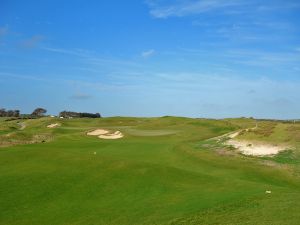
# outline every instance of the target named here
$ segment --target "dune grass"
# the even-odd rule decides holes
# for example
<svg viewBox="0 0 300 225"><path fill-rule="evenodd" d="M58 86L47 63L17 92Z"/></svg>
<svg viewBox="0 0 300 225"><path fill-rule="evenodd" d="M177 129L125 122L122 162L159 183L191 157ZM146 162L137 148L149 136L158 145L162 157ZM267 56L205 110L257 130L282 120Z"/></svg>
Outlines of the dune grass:
<svg viewBox="0 0 300 225"><path fill-rule="evenodd" d="M1 122L0 129L7 130L6 134L0 134L2 138L10 132L14 133L14 140L19 144L0 148L0 224L10 225L48 225L137 224L279 224L297 224L300 219L300 180L297 172L298 164L289 164L283 167L280 161L274 166L261 163L263 159L238 155L222 155L207 146L207 139L247 127L252 127L255 121L247 119L213 120L173 117L151 118L135 118L117 117L98 119L68 119L46 118L25 121L27 127L23 130L8 129L6 122ZM87 136L86 132L98 128L105 128L122 131L126 137L116 140L103 140L96 137ZM30 144L21 142L41 134L46 134L52 137L46 143L39 140ZM275 130L291 133L296 137L298 128L281 127L277 123ZM45 128L49 124L59 122L61 126L53 129ZM298 138L289 142L298 145ZM265 190L271 190L272 194L266 194ZM271 133L272 138L276 139L276 134Z"/></svg>

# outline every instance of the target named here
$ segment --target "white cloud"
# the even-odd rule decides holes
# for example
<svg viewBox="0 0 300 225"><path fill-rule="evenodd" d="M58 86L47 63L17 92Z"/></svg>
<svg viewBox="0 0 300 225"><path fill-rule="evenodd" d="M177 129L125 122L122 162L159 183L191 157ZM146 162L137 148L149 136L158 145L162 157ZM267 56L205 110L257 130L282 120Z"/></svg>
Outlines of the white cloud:
<svg viewBox="0 0 300 225"><path fill-rule="evenodd" d="M153 56L155 54L155 50L154 49L150 49L150 50L142 52L141 55L143 58L147 58Z"/></svg>

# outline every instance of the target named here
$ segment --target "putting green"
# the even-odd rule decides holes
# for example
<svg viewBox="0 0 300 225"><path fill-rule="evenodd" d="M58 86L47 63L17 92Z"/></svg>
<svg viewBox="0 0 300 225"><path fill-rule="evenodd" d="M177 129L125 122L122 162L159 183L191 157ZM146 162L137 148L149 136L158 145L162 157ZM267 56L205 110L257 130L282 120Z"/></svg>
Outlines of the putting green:
<svg viewBox="0 0 300 225"><path fill-rule="evenodd" d="M178 131L174 130L147 130L137 129L129 128L124 130L127 132L125 133L129 134L133 136L161 136L170 135L178 133Z"/></svg>

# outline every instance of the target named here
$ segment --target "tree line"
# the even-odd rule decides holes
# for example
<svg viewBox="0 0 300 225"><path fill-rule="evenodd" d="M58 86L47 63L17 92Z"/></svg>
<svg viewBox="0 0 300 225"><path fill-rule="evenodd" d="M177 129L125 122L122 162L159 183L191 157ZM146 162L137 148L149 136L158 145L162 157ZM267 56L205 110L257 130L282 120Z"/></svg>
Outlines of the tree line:
<svg viewBox="0 0 300 225"><path fill-rule="evenodd" d="M20 110L7 110L4 108L0 108L0 117L9 117L26 118L32 118L43 117L47 111L46 109L42 108L37 108L30 114L20 114Z"/></svg>
<svg viewBox="0 0 300 225"><path fill-rule="evenodd" d="M1 108L0 111L0 117L19 117L20 115L20 110L7 110L3 108Z"/></svg>
<svg viewBox="0 0 300 225"><path fill-rule="evenodd" d="M83 117L90 118L101 118L101 117L100 113L95 113L77 112L67 111L63 111L59 113L59 117L70 118L85 118Z"/></svg>
<svg viewBox="0 0 300 225"><path fill-rule="evenodd" d="M27 118L29 119L42 117L46 115L47 110L39 107L40 108L36 108L31 114L20 114L20 110L7 110L3 108L0 108L0 117L8 117L23 118ZM59 117L68 118L101 118L101 117L100 113L73 112L71 111L63 111L59 113Z"/></svg>

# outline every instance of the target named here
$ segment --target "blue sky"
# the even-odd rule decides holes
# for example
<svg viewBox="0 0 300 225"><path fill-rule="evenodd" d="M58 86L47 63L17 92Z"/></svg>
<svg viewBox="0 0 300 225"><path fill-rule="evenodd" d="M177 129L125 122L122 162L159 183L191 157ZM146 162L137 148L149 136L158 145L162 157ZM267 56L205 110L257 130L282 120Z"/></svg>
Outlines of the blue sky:
<svg viewBox="0 0 300 225"><path fill-rule="evenodd" d="M45 107L52 115L64 110L99 112L104 116L157 116L170 115L217 118L247 116L263 118L300 118L300 0L274 0L270 1L248 0L135 0L125 1L117 0L85 1L31 0L27 1L1 0L0 8L0 107L18 109L25 113L29 113L37 106Z"/></svg>

